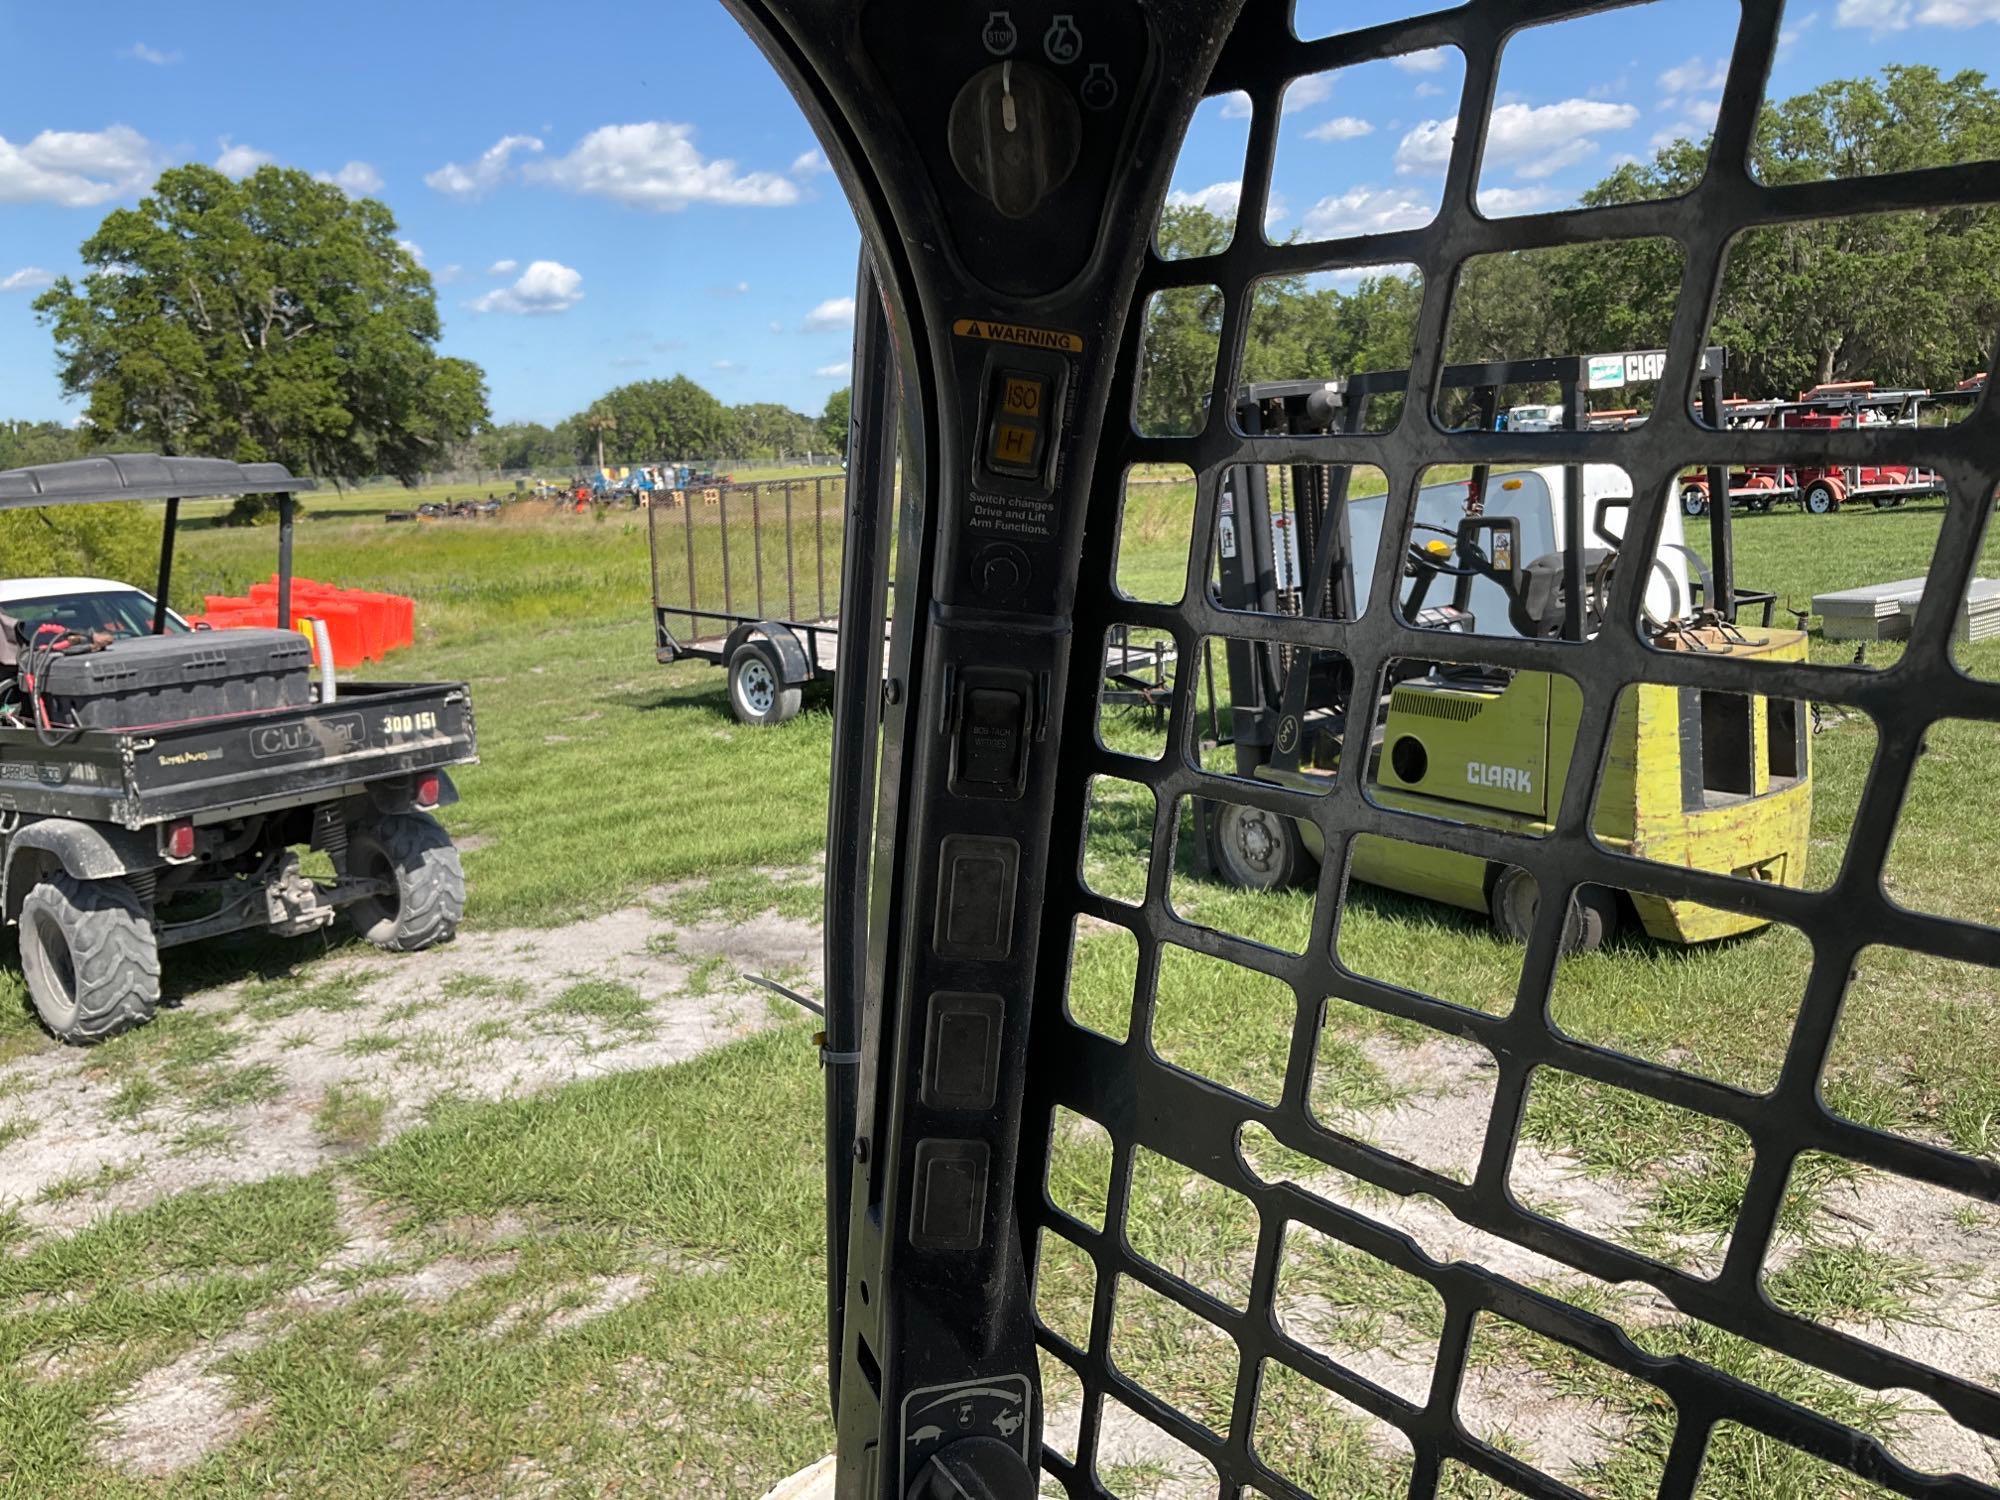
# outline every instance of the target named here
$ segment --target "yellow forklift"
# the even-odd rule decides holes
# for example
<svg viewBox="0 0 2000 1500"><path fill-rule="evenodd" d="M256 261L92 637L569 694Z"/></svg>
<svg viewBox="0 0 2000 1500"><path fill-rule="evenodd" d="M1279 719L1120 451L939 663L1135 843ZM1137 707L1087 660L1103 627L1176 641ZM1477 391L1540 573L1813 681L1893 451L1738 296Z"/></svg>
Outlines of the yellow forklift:
<svg viewBox="0 0 2000 1500"><path fill-rule="evenodd" d="M1217 547L1216 602L1229 610L1353 620L1365 609L1379 547L1403 546L1402 590L1392 605L1410 625L1439 632L1585 640L1601 628L1620 540L1609 521L1631 504L1629 479L1604 464L1474 471L1471 480L1429 485L1420 492L1412 536L1391 542L1381 535L1386 496L1350 497L1347 468L1301 463L1272 478L1260 465L1227 472ZM1350 761L1349 742L1360 736L1368 796L1389 808L1536 836L1551 830L1570 772L1582 702L1574 681L1558 674L1456 664L1444 639L1433 658L1399 660L1381 691L1356 683L1337 653L1237 641L1226 648L1237 774L1315 791ZM1640 683L1622 696L1592 825L1606 846L1655 861L1795 887L1804 883L1811 814L1810 715L1794 700ZM1709 515L1713 573L1683 541L1681 507L1672 504L1650 566L1642 625L1656 648L1802 662L1805 633L1772 626L1775 596L1735 589L1726 506ZM1536 884L1523 870L1452 851L1362 835L1353 849L1355 879L1488 914L1498 930L1524 942L1536 916ZM1238 887L1269 890L1300 880L1324 852L1319 826L1238 803L1207 807L1207 853L1214 873ZM1366 431L1371 403L1406 394L1407 375L1391 371L1342 381L1257 384L1242 392L1237 415L1246 433L1300 435ZM1687 945L1758 929L1762 919L1686 901L1585 887L1571 904L1564 943L1593 950L1632 917L1652 938ZM1443 385L1486 426L1506 387L1558 385L1569 429L1585 428L1591 360L1576 358L1448 367ZM1719 399L1722 351L1710 350L1703 371L1703 399Z"/></svg>

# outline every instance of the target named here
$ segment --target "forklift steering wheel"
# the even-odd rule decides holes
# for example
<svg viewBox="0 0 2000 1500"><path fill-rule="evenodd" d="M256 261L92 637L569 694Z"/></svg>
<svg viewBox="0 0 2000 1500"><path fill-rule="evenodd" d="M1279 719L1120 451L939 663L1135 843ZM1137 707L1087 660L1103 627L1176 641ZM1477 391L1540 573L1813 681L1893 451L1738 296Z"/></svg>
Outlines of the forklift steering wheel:
<svg viewBox="0 0 2000 1500"><path fill-rule="evenodd" d="M1429 531L1451 539L1457 548L1472 559L1471 565L1462 566L1449 563L1438 556L1412 544L1406 549L1411 561L1441 576L1452 577L1471 577L1488 576L1495 568L1495 564L1477 544L1465 542L1457 534L1445 528L1421 522L1412 522L1412 531Z"/></svg>

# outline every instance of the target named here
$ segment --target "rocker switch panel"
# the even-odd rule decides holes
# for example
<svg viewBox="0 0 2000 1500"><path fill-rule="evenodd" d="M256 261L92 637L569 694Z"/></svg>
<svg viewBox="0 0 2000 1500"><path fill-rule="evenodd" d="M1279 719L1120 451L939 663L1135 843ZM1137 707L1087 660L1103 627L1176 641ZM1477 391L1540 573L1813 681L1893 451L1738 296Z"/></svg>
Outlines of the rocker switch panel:
<svg viewBox="0 0 2000 1500"><path fill-rule="evenodd" d="M1024 672L975 668L962 674L953 736L951 790L961 796L1014 799L1023 795L1034 692L1034 681Z"/></svg>

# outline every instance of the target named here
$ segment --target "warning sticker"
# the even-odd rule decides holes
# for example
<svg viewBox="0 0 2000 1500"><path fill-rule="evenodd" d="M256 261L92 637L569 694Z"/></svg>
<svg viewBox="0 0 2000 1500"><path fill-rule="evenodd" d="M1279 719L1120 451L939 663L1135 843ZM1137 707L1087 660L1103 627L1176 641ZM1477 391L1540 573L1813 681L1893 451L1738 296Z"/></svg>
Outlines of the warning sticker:
<svg viewBox="0 0 2000 1500"><path fill-rule="evenodd" d="M954 323L954 332L957 336L1069 354L1082 354L1085 342L1080 336L1070 333L982 319L960 319Z"/></svg>

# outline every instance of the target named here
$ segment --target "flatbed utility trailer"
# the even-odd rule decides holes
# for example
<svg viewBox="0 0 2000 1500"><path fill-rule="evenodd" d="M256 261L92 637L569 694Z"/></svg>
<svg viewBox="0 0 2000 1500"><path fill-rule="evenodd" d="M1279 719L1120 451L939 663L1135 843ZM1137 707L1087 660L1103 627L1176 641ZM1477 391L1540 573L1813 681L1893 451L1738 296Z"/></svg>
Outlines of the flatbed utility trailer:
<svg viewBox="0 0 2000 1500"><path fill-rule="evenodd" d="M846 500L846 475L831 474L684 491L686 503L677 507L655 503L646 509L656 660L663 664L695 659L727 668L730 708L741 723L759 726L778 725L797 715L806 683L832 677L838 654L837 593Z"/></svg>
<svg viewBox="0 0 2000 1500"><path fill-rule="evenodd" d="M278 493L278 619L291 621L293 493L313 486L277 465L127 454L0 472L0 509L160 499L167 509L150 633L88 622L90 597L18 602L2 625L18 645L0 700L0 893L7 923L20 925L23 972L41 1020L61 1041L93 1042L150 1019L158 1000L161 949L254 928L293 937L325 928L341 915L376 946L411 952L452 938L464 906L463 874L449 836L431 814L458 799L447 768L477 760L471 694L463 682L334 684L329 670L315 689L307 644L294 630L192 630L167 608L179 506L185 498ZM313 879L302 869L301 848L326 856L333 878Z"/></svg>

